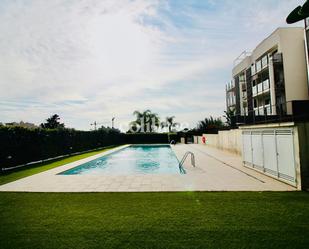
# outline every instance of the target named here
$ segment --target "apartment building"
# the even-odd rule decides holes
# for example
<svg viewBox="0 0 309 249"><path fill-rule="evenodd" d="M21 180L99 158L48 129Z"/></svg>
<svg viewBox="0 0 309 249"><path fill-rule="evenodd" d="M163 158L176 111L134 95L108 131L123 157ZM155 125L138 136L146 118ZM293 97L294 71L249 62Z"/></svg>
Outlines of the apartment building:
<svg viewBox="0 0 309 249"><path fill-rule="evenodd" d="M256 116L273 115L289 115L293 114L293 101L302 100L309 100L305 45L304 33L304 29L299 27L287 28L278 28L268 37L264 40L250 53L246 52L236 59L234 65L232 72L232 81L226 87L226 97L227 109L233 109L236 115L241 116L248 116L252 115Z"/></svg>

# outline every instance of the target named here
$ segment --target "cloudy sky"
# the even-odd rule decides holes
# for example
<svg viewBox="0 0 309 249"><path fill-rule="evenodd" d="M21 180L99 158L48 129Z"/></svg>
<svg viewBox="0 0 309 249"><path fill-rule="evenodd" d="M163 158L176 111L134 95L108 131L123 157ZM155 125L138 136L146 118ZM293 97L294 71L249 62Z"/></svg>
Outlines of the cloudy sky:
<svg viewBox="0 0 309 249"><path fill-rule="evenodd" d="M133 111L150 109L162 116L175 115L177 121L194 125L199 120L210 115L221 117L225 108L225 85L230 79L234 59L244 50L251 50L263 39L279 26L286 26L285 17L297 4L302 4L304 0L174 0L167 1L121 0L54 0L50 1L36 0L0 0L0 122L18 121L22 120L39 124L52 114L59 114L66 126L88 130L93 120L110 126L111 117L116 116L116 126L124 125L131 121Z"/></svg>

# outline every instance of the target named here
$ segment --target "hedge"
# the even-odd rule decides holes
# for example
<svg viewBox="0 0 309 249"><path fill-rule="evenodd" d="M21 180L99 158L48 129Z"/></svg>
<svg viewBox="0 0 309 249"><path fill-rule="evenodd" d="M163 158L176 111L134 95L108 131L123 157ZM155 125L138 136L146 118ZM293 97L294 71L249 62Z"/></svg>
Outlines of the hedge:
<svg viewBox="0 0 309 249"><path fill-rule="evenodd" d="M121 134L116 132L109 132L97 130L98 131L78 131L70 129L30 129L19 127L0 127L0 167L4 168L55 157L62 155L94 149L105 146L121 144L123 143L123 138Z"/></svg>
<svg viewBox="0 0 309 249"><path fill-rule="evenodd" d="M80 131L71 129L30 129L19 127L11 127L5 126L0 128L0 169L42 160L68 154L90 150L111 145L130 144L142 144L163 143L167 143L172 140L179 141L177 134L143 133L126 134L120 133L115 130Z"/></svg>

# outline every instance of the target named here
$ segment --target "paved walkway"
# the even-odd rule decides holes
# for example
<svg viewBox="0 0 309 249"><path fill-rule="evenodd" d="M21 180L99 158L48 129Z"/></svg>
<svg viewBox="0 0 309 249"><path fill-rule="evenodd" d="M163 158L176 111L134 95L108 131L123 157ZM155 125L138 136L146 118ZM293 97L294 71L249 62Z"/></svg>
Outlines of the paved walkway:
<svg viewBox="0 0 309 249"><path fill-rule="evenodd" d="M52 192L131 192L154 191L292 191L297 189L293 187L261 174L253 170L243 167L239 156L218 150L207 146L194 144L190 145L185 145L181 144L172 147L179 160L180 160L186 151L192 151L195 155L196 165L195 169L190 163L189 157L184 164L187 174L163 175L81 175L56 175L59 173L82 163L92 160L101 156L118 150L118 148L75 162L28 177L0 186L0 191Z"/></svg>

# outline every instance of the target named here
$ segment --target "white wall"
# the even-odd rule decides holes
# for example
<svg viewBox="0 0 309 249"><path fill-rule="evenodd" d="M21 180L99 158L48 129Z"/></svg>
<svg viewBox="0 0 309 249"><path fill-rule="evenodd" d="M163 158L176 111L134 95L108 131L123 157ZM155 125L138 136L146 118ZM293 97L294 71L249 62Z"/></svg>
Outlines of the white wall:
<svg viewBox="0 0 309 249"><path fill-rule="evenodd" d="M233 129L235 130L221 131L220 130L218 134L203 134L203 138L204 137L206 141L206 145L208 145L219 149L228 151L237 154L241 155L242 153L242 147L241 130L237 129ZM194 137L194 143L196 143L203 144L202 139L202 137L196 137L198 136Z"/></svg>

